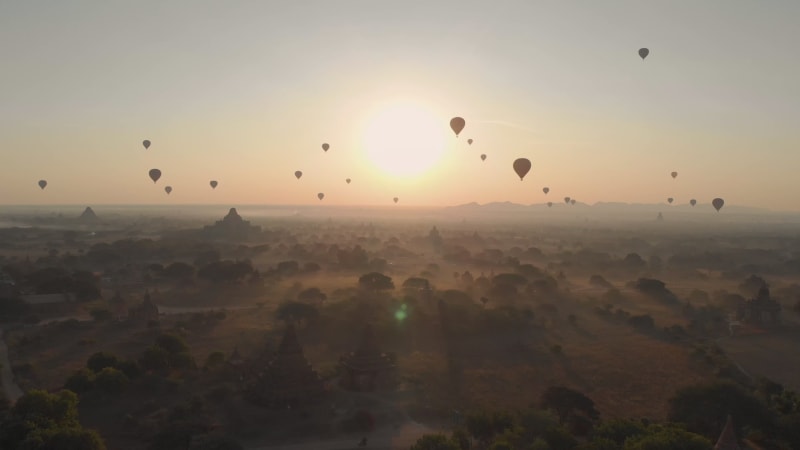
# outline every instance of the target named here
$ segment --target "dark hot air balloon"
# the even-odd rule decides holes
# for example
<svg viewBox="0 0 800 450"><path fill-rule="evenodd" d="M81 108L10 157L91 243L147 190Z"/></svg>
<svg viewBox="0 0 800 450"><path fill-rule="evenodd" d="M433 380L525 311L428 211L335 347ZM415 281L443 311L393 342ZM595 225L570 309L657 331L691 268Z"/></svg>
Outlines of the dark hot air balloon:
<svg viewBox="0 0 800 450"><path fill-rule="evenodd" d="M517 175L519 175L521 182L530 170L532 165L530 161L526 158L517 158L513 163L513 168Z"/></svg>
<svg viewBox="0 0 800 450"><path fill-rule="evenodd" d="M151 169L149 172L149 176L154 183L155 183L160 179L161 175L162 175L160 170L158 169Z"/></svg>
<svg viewBox="0 0 800 450"><path fill-rule="evenodd" d="M648 48L640 48L638 51L639 56L644 60L649 54L649 52L650 52Z"/></svg>
<svg viewBox="0 0 800 450"><path fill-rule="evenodd" d="M566 204L567 202L567 205L570 201L571 200L570 197L565 197L564 200Z"/></svg>
<svg viewBox="0 0 800 450"><path fill-rule="evenodd" d="M213 189L214 189L218 186L218 182L215 180L211 180L210 183L209 183L212 188Z"/></svg>
<svg viewBox="0 0 800 450"><path fill-rule="evenodd" d="M671 171L671 175L674 180L678 175L678 172L673 171L672 173Z"/></svg>
<svg viewBox="0 0 800 450"><path fill-rule="evenodd" d="M695 206L697 202L696 199L691 199L690 202L691 206Z"/></svg>
<svg viewBox="0 0 800 450"><path fill-rule="evenodd" d="M576 200L575 199L571 199L570 202L571 205L575 205L576 204Z"/></svg>
<svg viewBox="0 0 800 450"><path fill-rule="evenodd" d="M541 190L543 190L544 194L548 194L550 190L549 187L545 187Z"/></svg>
<svg viewBox="0 0 800 450"><path fill-rule="evenodd" d="M464 128L465 126L465 121L463 118L459 117L455 117L450 120L450 126L451 128L454 132L457 137Z"/></svg>
<svg viewBox="0 0 800 450"><path fill-rule="evenodd" d="M550 207L552 207L553 203L551 202L547 202L547 206Z"/></svg>
<svg viewBox="0 0 800 450"><path fill-rule="evenodd" d="M47 181L42 179L43 180L39 180L38 183L39 187L43 190L47 185Z"/></svg>
<svg viewBox="0 0 800 450"><path fill-rule="evenodd" d="M350 184L351 183L351 179L349 178L348 178L345 180L347 184Z"/></svg>
<svg viewBox="0 0 800 450"><path fill-rule="evenodd" d="M322 199L326 196L325 195L324 193L318 193L317 196L319 200L324 200Z"/></svg>
<svg viewBox="0 0 800 450"><path fill-rule="evenodd" d="M144 140L142 143L145 149L149 149L150 145L151 145L151 141L149 140Z"/></svg>
<svg viewBox="0 0 800 450"><path fill-rule="evenodd" d="M468 144L471 145L472 145L473 141L474 140L470 138L470 139L467 140Z"/></svg>
<svg viewBox="0 0 800 450"><path fill-rule="evenodd" d="M485 154L481 154L480 157L482 161L485 161L487 157L487 155Z"/></svg>
<svg viewBox="0 0 800 450"><path fill-rule="evenodd" d="M164 188L166 193L169 195L172 191L172 187L171 186L167 186Z"/></svg>
<svg viewBox="0 0 800 450"><path fill-rule="evenodd" d="M296 171L295 170L294 174L297 179L299 179L301 178L303 174L302 171L298 171L300 170Z"/></svg>
<svg viewBox="0 0 800 450"><path fill-rule="evenodd" d="M328 143L324 143L322 144L322 148L326 153L330 147Z"/></svg>
<svg viewBox="0 0 800 450"><path fill-rule="evenodd" d="M399 199L398 197L394 197L393 200L395 204L398 203Z"/></svg>
<svg viewBox="0 0 800 450"><path fill-rule="evenodd" d="M668 203L671 204L673 203L674 199L671 197L667 199Z"/></svg>
<svg viewBox="0 0 800 450"><path fill-rule="evenodd" d="M722 198L715 198L712 200L712 204L715 209L716 209L718 213L722 207L723 207L725 202L724 201Z"/></svg>

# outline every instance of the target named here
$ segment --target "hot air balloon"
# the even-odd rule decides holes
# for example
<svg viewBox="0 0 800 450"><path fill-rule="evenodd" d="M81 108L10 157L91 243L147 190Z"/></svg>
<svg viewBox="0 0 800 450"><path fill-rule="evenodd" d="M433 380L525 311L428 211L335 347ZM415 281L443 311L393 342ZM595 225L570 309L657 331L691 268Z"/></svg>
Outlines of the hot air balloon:
<svg viewBox="0 0 800 450"><path fill-rule="evenodd" d="M151 141L149 140L144 140L142 143L145 149L148 149L150 147L151 143Z"/></svg>
<svg viewBox="0 0 800 450"><path fill-rule="evenodd" d="M151 169L149 172L149 176L154 183L155 183L160 179L161 175L161 171L158 169Z"/></svg>
<svg viewBox="0 0 800 450"><path fill-rule="evenodd" d="M481 156L480 157L482 161L485 161L487 157L487 155L485 154L481 154Z"/></svg>
<svg viewBox="0 0 800 450"><path fill-rule="evenodd" d="M164 188L166 193L169 195L172 191L172 187L171 186L167 186Z"/></svg>
<svg viewBox="0 0 800 450"><path fill-rule="evenodd" d="M395 204L398 203L399 199L398 197L394 197L393 200Z"/></svg>
<svg viewBox="0 0 800 450"><path fill-rule="evenodd" d="M297 179L299 179L301 178L303 174L302 171L298 171L300 170L296 171L295 170L294 174Z"/></svg>
<svg viewBox="0 0 800 450"><path fill-rule="evenodd" d="M464 128L465 126L465 121L463 118L459 117L455 117L451 119L450 124L451 129L453 130L456 136L457 138L459 134Z"/></svg>
<svg viewBox="0 0 800 450"><path fill-rule="evenodd" d="M528 159L524 158L517 158L513 164L513 168L516 173L520 178L521 182L522 181L531 168L531 163Z"/></svg>
<svg viewBox="0 0 800 450"><path fill-rule="evenodd" d="M324 200L322 199L326 196L325 195L324 193L318 193L317 196L319 200Z"/></svg>
<svg viewBox="0 0 800 450"><path fill-rule="evenodd" d="M548 194L550 190L549 187L545 187L541 190L543 190L544 194Z"/></svg>
<svg viewBox="0 0 800 450"><path fill-rule="evenodd" d="M715 198L712 200L712 204L715 209L716 209L718 213L722 207L723 207L725 202L724 201L722 198Z"/></svg>
<svg viewBox="0 0 800 450"><path fill-rule="evenodd" d="M322 149L326 152L328 151L329 147L330 147L328 143L323 143L322 145Z"/></svg>
<svg viewBox="0 0 800 450"><path fill-rule="evenodd" d="M639 56L644 60L649 54L649 49L647 48L640 48L638 51Z"/></svg>
<svg viewBox="0 0 800 450"><path fill-rule="evenodd" d="M674 199L671 197L667 199L668 203L671 204L673 203Z"/></svg>
<svg viewBox="0 0 800 450"><path fill-rule="evenodd" d="M571 199L570 202L571 205L575 205L576 204L576 200L575 199Z"/></svg>
<svg viewBox="0 0 800 450"><path fill-rule="evenodd" d="M671 171L671 175L674 180L678 175L678 172L673 171L672 173Z"/></svg>
<svg viewBox="0 0 800 450"><path fill-rule="evenodd" d="M211 180L210 183L209 183L213 190L214 189L217 187L218 183L216 180Z"/></svg>
<svg viewBox="0 0 800 450"><path fill-rule="evenodd" d="M38 183L39 187L43 190L47 185L47 181L45 180L39 180Z"/></svg>
<svg viewBox="0 0 800 450"><path fill-rule="evenodd" d="M690 202L691 206L695 206L697 202L696 199L691 199Z"/></svg>
<svg viewBox="0 0 800 450"><path fill-rule="evenodd" d="M570 197L565 197L564 200L566 204L567 202L567 205L570 201L571 200Z"/></svg>
<svg viewBox="0 0 800 450"><path fill-rule="evenodd" d="M351 183L351 179L349 178L348 178L345 180L347 184L350 184Z"/></svg>
<svg viewBox="0 0 800 450"><path fill-rule="evenodd" d="M552 207L553 203L551 202L547 202L547 206L550 207Z"/></svg>
<svg viewBox="0 0 800 450"><path fill-rule="evenodd" d="M471 145L472 145L473 141L474 140L470 138L470 139L467 140L468 144Z"/></svg>

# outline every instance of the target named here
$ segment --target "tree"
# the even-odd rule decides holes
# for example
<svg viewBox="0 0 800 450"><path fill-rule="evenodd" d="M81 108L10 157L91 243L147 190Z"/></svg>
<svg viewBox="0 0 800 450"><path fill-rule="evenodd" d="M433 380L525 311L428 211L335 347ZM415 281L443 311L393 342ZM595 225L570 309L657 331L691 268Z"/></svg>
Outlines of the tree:
<svg viewBox="0 0 800 450"><path fill-rule="evenodd" d="M318 288L312 287L313 288L308 288L302 291L298 294L297 299L302 302L321 303L327 300L327 295Z"/></svg>
<svg viewBox="0 0 800 450"><path fill-rule="evenodd" d="M455 442L442 434L426 434L419 438L416 443L412 445L411 450L461 450L461 447Z"/></svg>
<svg viewBox="0 0 800 450"><path fill-rule="evenodd" d="M292 301L281 303L276 312L276 316L279 320L292 321L307 322L316 318L319 316L319 312L316 306L307 303Z"/></svg>
<svg viewBox="0 0 800 450"><path fill-rule="evenodd" d="M361 276L359 279L359 285L364 289L375 292L394 289L394 284L391 278L378 272L371 272Z"/></svg>
<svg viewBox="0 0 800 450"><path fill-rule="evenodd" d="M735 418L734 424L738 427L745 424L755 429L762 429L769 426L771 422L771 415L764 403L756 397L739 386L729 381L719 381L713 383L690 386L679 390L669 401L669 411L668 416L670 421L686 424L689 431L696 432L708 437L714 437L718 436L729 414Z"/></svg>
<svg viewBox="0 0 800 450"><path fill-rule="evenodd" d="M110 367L105 367L95 376L95 386L99 389L107 393L114 394L122 392L127 386L129 382L128 377L118 369Z"/></svg>
<svg viewBox="0 0 800 450"><path fill-rule="evenodd" d="M107 367L117 367L120 361L115 355L109 353L101 352L96 352L89 357L86 364L87 368L96 373Z"/></svg>
<svg viewBox="0 0 800 450"><path fill-rule="evenodd" d="M102 440L96 432L84 429L78 421L78 399L75 393L65 389L53 394L40 390L30 390L17 401L7 418L0 425L0 448L7 449L46 450L106 450Z"/></svg>
<svg viewBox="0 0 800 450"><path fill-rule="evenodd" d="M768 286L767 282L761 277L753 274L741 282L738 287L740 291L744 296L748 298L752 298L756 297L760 289Z"/></svg>
<svg viewBox="0 0 800 450"><path fill-rule="evenodd" d="M181 262L175 262L165 267L163 274L168 278L175 280L179 280L191 278L193 277L195 272L195 268L188 264Z"/></svg>
<svg viewBox="0 0 800 450"><path fill-rule="evenodd" d="M543 394L540 401L541 407L552 411L556 413L559 419L560 424L566 424L575 414L582 414L591 419L597 419L599 415L598 411L595 409L593 400L580 392L563 386L550 386Z"/></svg>
<svg viewBox="0 0 800 450"><path fill-rule="evenodd" d="M655 425L648 427L645 434L634 436L626 440L622 450L669 450L673 449L690 450L710 450L712 445L711 441L700 435L683 430L679 428Z"/></svg>

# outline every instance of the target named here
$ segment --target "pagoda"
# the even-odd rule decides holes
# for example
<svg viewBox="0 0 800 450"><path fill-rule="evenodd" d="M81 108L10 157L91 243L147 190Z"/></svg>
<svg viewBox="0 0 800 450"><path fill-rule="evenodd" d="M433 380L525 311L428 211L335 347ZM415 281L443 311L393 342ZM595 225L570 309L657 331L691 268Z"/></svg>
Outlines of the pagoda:
<svg viewBox="0 0 800 450"><path fill-rule="evenodd" d="M226 238L245 239L254 237L261 233L261 227L252 225L249 221L244 220L238 213L236 208L230 208L229 212L222 220L218 221L212 226L206 226L204 229L205 234L214 237Z"/></svg>
<svg viewBox="0 0 800 450"><path fill-rule="evenodd" d="M396 357L394 353L385 353L380 351L377 345L371 325L367 324L362 333L361 341L356 350L341 357L339 364L344 374L340 381L341 386L346 389L354 391L370 391L390 389L396 387Z"/></svg>
<svg viewBox="0 0 800 450"><path fill-rule="evenodd" d="M310 403L320 399L325 392L324 384L316 372L307 361L297 337L294 326L290 324L287 328L278 349L273 358L262 370L255 373L249 389L253 402L265 406L279 408L290 408L294 406Z"/></svg>
<svg viewBox="0 0 800 450"><path fill-rule="evenodd" d="M733 424L732 417L728 415L726 423L713 449L714 450L742 450L738 443L738 441Z"/></svg>

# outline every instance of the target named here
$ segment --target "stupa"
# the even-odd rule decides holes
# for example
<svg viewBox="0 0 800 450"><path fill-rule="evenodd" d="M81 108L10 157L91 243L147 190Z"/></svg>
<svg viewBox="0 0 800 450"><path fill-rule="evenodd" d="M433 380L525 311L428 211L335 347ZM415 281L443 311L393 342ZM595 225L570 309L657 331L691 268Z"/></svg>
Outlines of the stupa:
<svg viewBox="0 0 800 450"><path fill-rule="evenodd" d="M387 353L381 352L377 344L372 327L368 324L364 327L360 343L355 351L342 356L339 363L344 374L340 380L341 387L354 391L371 391L393 389L396 385L396 357L394 353Z"/></svg>
<svg viewBox="0 0 800 450"><path fill-rule="evenodd" d="M323 383L306 359L296 334L295 327L291 323L286 330L274 357L263 370L256 374L252 381L249 389L252 401L265 406L277 408L289 408L314 402L321 399L325 392Z"/></svg>

